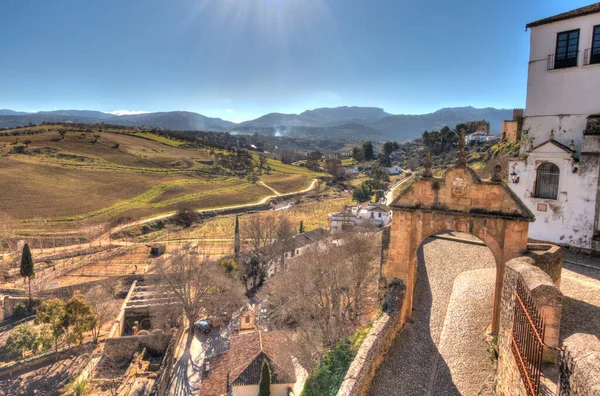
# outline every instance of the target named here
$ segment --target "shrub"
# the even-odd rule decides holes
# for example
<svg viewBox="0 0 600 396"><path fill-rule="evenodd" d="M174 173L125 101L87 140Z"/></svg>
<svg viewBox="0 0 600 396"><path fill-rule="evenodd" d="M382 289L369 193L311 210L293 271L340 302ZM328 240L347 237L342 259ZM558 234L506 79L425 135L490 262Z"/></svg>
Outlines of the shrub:
<svg viewBox="0 0 600 396"><path fill-rule="evenodd" d="M18 318L22 318L26 316L28 312L25 306L24 306L20 304L16 306L15 307L13 311L13 315Z"/></svg>

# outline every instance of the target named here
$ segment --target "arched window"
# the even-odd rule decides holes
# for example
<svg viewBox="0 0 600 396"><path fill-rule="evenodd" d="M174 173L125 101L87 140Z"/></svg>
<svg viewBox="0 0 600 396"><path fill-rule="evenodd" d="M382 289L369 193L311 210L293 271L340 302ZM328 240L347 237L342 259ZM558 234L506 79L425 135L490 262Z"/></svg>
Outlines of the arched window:
<svg viewBox="0 0 600 396"><path fill-rule="evenodd" d="M535 197L549 199L557 199L558 193L559 174L560 172L558 166L552 163L547 162L538 167L537 172L535 191Z"/></svg>

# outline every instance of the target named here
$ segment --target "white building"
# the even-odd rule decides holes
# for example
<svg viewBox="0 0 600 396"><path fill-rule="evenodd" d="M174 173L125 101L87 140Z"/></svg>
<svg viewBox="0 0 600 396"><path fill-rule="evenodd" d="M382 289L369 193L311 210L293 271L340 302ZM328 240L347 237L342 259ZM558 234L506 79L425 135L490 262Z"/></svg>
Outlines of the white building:
<svg viewBox="0 0 600 396"><path fill-rule="evenodd" d="M495 141L500 139L500 135L491 135L486 132L482 131L479 131L465 136L465 142L468 143L473 142L477 142L481 143L486 142Z"/></svg>
<svg viewBox="0 0 600 396"><path fill-rule="evenodd" d="M278 244L263 248L268 251L269 260L266 266L266 281L274 276L297 258L312 249L324 249L326 245L328 236L327 231L322 228L318 228L313 230L298 234L277 242ZM252 289L255 283L255 279L250 278L247 282L248 289Z"/></svg>
<svg viewBox="0 0 600 396"><path fill-rule="evenodd" d="M367 202L365 203L345 207L341 212L329 215L329 220L330 228L332 233L340 232L344 230L350 229L356 226L375 227L382 227L388 224L391 220L391 211L386 205Z"/></svg>
<svg viewBox="0 0 600 396"><path fill-rule="evenodd" d="M536 221L529 227L530 238L588 249L600 250L600 188L598 179L600 154L600 2L592 5L530 23L526 27L531 30L526 112L523 124L523 139L520 158L510 161L511 188L536 216Z"/></svg>
<svg viewBox="0 0 600 396"><path fill-rule="evenodd" d="M389 175L398 175L402 173L403 171L403 169L398 165L393 165L395 166L387 167L386 170Z"/></svg>

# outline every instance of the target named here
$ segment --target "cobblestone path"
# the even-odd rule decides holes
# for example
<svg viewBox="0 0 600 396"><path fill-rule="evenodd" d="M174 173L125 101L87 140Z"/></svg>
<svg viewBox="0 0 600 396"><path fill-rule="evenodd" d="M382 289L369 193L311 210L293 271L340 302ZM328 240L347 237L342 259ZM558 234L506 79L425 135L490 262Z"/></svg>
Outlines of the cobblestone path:
<svg viewBox="0 0 600 396"><path fill-rule="evenodd" d="M485 331L491 320L491 311L493 295L494 270L470 271L483 268L495 268L495 262L489 248L476 244L459 242L436 238L431 238L425 241L418 255L417 280L414 299L413 323L409 323L394 341L391 349L376 375L369 395L452 395L491 394L491 383L492 367L483 337ZM460 237L478 241L465 234L455 234ZM453 297L453 285L456 292ZM458 278L464 271L469 271Z"/></svg>

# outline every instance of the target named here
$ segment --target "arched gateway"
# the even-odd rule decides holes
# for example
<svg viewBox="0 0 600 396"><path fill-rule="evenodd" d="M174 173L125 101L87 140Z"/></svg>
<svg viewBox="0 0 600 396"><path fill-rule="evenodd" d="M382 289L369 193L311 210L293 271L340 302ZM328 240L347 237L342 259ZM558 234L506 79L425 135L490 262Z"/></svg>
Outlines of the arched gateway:
<svg viewBox="0 0 600 396"><path fill-rule="evenodd" d="M457 165L447 170L441 178L432 177L430 169L427 165L423 176L415 178L400 186L402 190L390 205L393 213L389 242L382 267L382 282L384 286L395 279L402 279L406 284L406 295L403 306L403 317L410 319L412 310L414 289L416 281L416 264L417 251L422 242L430 235L447 230L469 233L481 239L493 253L496 263L496 277L492 321L492 333L498 333L501 293L505 263L511 259L520 256L527 248L529 222L534 221L534 216L512 191L502 182L497 168L491 180L482 180L466 164L463 142Z"/></svg>

